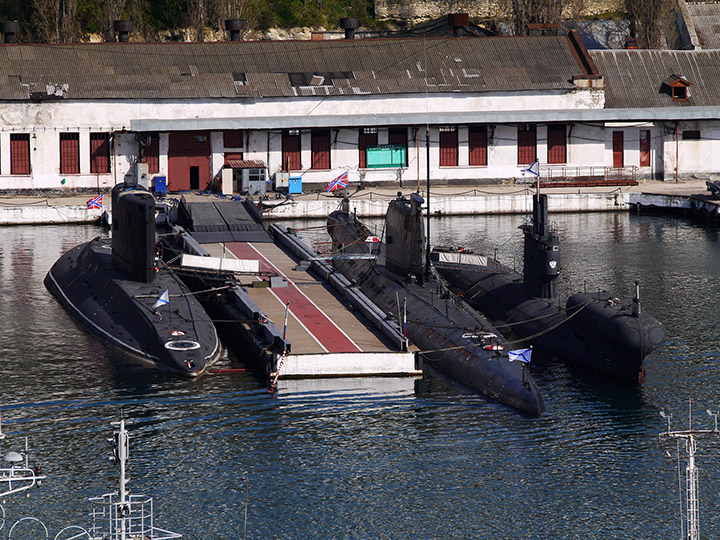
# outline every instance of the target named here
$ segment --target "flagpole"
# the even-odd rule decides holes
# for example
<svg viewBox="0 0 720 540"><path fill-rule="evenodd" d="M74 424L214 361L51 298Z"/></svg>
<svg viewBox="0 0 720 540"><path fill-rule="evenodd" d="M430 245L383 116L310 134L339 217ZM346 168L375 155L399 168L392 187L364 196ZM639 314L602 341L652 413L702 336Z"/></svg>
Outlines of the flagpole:
<svg viewBox="0 0 720 540"><path fill-rule="evenodd" d="M430 178L430 135L429 124L426 128L426 155L427 193L427 199L426 203L427 213L426 219L427 221L426 232L427 236L426 241L426 267L425 272L426 276L426 280L429 280L431 270L430 241Z"/></svg>

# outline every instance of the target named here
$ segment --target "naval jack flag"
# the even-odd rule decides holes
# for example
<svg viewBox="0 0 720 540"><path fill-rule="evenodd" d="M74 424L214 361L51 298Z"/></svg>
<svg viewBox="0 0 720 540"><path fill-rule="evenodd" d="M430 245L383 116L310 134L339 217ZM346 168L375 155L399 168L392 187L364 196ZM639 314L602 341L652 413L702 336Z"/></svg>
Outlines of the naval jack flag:
<svg viewBox="0 0 720 540"><path fill-rule="evenodd" d="M539 176L539 161L536 160L525 169L522 169L521 173L527 173L531 174L535 176Z"/></svg>
<svg viewBox="0 0 720 540"><path fill-rule="evenodd" d="M527 364L529 364L531 360L532 348L525 348L516 350L508 351L509 360L510 362L517 361Z"/></svg>
<svg viewBox="0 0 720 540"><path fill-rule="evenodd" d="M166 305L169 303L169 291L170 290L166 289L157 300L153 305L152 308L154 310L161 306Z"/></svg>

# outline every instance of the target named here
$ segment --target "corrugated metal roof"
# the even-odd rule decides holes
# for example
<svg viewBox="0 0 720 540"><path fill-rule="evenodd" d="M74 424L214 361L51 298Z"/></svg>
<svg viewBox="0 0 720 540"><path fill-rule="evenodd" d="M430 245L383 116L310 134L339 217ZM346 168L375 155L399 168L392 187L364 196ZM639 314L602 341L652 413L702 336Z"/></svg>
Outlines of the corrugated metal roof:
<svg viewBox="0 0 720 540"><path fill-rule="evenodd" d="M712 3L687 2L686 6L701 45L703 49L720 49L720 4Z"/></svg>
<svg viewBox="0 0 720 540"><path fill-rule="evenodd" d="M720 106L720 50L714 51L625 50L594 50L589 52L605 79L605 108L636 108L712 106ZM685 78L690 84L687 101L673 101L663 82L673 75Z"/></svg>
<svg viewBox="0 0 720 540"><path fill-rule="evenodd" d="M264 168L266 164L262 161L256 160L231 160L233 159L227 161L227 166L231 168L241 169L246 168Z"/></svg>
<svg viewBox="0 0 720 540"><path fill-rule="evenodd" d="M64 99L277 97L299 95L343 95L430 92L479 92L572 89L571 78L581 72L565 37L540 36L536 37L510 37L301 41L269 41L206 43L111 43L63 45L11 44L0 46L0 87L0 100L27 99L32 92L44 92L47 84L69 85ZM322 74L343 72L354 77L332 78L320 86L292 87L288 73ZM244 81L235 80L241 73ZM425 79L432 82L426 89Z"/></svg>

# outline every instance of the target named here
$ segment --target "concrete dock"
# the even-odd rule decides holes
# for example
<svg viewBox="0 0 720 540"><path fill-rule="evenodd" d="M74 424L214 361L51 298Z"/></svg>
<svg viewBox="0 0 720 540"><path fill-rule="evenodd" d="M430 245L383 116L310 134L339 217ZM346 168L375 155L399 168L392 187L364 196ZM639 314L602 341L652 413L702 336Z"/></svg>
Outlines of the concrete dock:
<svg viewBox="0 0 720 540"><path fill-rule="evenodd" d="M282 378L301 377L413 376L421 375L413 350L400 350L375 329L353 309L315 273L302 266L276 243L231 242L226 244L203 244L204 248L214 257L231 257L244 260L260 260L260 272L256 276L247 275L242 278L244 287L251 299L281 330L284 326L285 312L288 306L287 338L293 346L285 359L281 371ZM271 274L281 279L267 279Z"/></svg>
<svg viewBox="0 0 720 540"><path fill-rule="evenodd" d="M707 201L710 195L706 188L705 180L674 182L645 181L635 186L598 186L545 188L543 192L548 194L550 212L628 211L635 205L663 208L691 209L692 201ZM526 214L531 212L531 198L534 188L531 184L496 184L480 186L431 186L431 209L436 215L503 214ZM46 197L0 196L0 225L80 223L92 223L98 220L104 210L109 210L109 196L103 197L103 209L88 209L86 203L93 195L72 195L54 194ZM265 220L280 220L311 218L324 218L338 206L342 198L335 193L313 192L286 197L272 194L263 202ZM417 186L374 187L360 190L350 188L348 192L354 209L364 218L384 216L389 201L395 198L398 192L408 195L416 190ZM214 195L186 193L185 197L191 202L212 199ZM425 198L425 187L421 185L421 193Z"/></svg>

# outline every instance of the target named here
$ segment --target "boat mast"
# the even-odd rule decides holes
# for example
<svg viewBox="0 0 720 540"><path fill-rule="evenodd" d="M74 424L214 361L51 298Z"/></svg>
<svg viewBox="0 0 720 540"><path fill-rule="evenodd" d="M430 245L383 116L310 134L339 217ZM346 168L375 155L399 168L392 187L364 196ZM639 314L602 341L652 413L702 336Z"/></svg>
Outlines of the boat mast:
<svg viewBox="0 0 720 540"><path fill-rule="evenodd" d="M114 453L114 457L119 466L119 502L118 511L120 514L120 534L119 539L126 540L127 536L126 517L130 512L126 504L128 493L126 489L127 480L126 475L126 464L129 453L129 438L128 433L125 427L125 420L122 419L118 422L112 422L111 425L116 425L120 428L114 434L113 447Z"/></svg>
<svg viewBox="0 0 720 540"><path fill-rule="evenodd" d="M671 416L661 410L660 415L667 420L667 430L659 435L660 440L669 439L684 440L687 457L686 473L685 510L686 540L699 540L699 509L698 470L696 466L695 457L697 446L697 437L705 435L719 435L718 426L718 413L710 410L705 411L714 419L714 429L692 429L692 402L690 402L690 409L688 423L688 429L677 431L671 430L670 422Z"/></svg>

